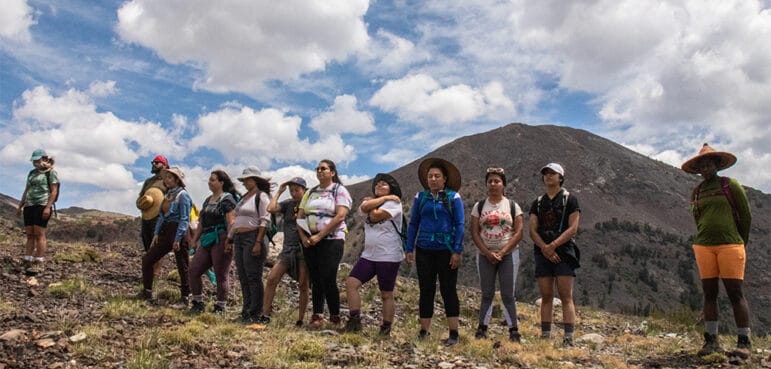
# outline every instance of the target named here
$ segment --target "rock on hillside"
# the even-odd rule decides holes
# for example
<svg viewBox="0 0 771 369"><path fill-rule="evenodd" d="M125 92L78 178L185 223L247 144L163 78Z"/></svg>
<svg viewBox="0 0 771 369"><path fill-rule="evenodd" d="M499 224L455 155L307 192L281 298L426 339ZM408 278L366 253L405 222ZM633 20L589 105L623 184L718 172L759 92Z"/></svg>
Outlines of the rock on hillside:
<svg viewBox="0 0 771 369"><path fill-rule="evenodd" d="M421 190L417 175L418 164L426 157L441 157L454 163L463 175L462 195L467 217L474 203L485 196L484 173L488 166L503 166L507 175L506 193L521 205L527 215L532 202L543 190L539 169L548 162L560 162L566 169L565 187L579 199L581 210L581 228L577 241L582 251L582 267L578 272L575 300L580 304L616 311L643 314L659 311L700 308L701 291L689 239L694 231L693 221L688 211L690 192L700 179L664 163L653 160L608 140L583 130L553 126L531 126L515 123L488 132L460 138L391 173L403 187L405 209L409 210L414 194ZM771 259L771 225L771 196L747 187L754 220L750 239L746 283L755 332L771 333L771 318L764 310L771 302ZM527 235L520 245L522 259L518 284L518 298L528 299L537 294L533 277L532 243ZM461 282L472 286L478 283L474 264L475 248L467 232L464 244L464 263L460 275ZM362 222L354 218L351 222L351 235L347 240L346 260L354 261L363 246ZM358 200L372 193L368 181L348 187L358 207ZM733 327L726 301L721 300L724 327Z"/></svg>

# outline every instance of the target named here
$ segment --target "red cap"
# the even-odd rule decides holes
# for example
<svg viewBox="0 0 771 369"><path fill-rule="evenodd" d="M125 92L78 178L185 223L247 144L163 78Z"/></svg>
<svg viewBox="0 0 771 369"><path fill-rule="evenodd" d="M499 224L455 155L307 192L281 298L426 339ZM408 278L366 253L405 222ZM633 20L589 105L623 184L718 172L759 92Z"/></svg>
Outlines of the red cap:
<svg viewBox="0 0 771 369"><path fill-rule="evenodd" d="M169 165L168 160L163 156L162 155L158 155L151 161L154 162L162 162L168 169Z"/></svg>

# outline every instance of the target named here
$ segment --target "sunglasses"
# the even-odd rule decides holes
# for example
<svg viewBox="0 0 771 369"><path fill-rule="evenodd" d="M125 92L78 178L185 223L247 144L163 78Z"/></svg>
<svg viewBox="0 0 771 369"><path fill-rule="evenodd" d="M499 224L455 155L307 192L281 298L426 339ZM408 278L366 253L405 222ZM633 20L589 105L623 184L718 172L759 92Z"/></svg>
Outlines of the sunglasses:
<svg viewBox="0 0 771 369"><path fill-rule="evenodd" d="M322 167L320 166L315 168L317 172L322 172L330 170L330 168L326 167Z"/></svg>
<svg viewBox="0 0 771 369"><path fill-rule="evenodd" d="M486 173L493 173L500 174L504 174L504 170L503 168L495 167L489 167L488 169L487 167Z"/></svg>

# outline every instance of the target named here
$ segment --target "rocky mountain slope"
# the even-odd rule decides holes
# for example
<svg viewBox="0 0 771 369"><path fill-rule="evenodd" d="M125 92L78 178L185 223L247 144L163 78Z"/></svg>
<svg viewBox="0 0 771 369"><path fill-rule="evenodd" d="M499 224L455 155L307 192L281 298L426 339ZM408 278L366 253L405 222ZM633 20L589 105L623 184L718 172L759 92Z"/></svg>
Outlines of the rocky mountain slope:
<svg viewBox="0 0 771 369"><path fill-rule="evenodd" d="M484 173L488 166L504 167L507 177L506 195L517 201L527 215L532 202L543 190L539 169L548 162L560 162L566 169L565 187L579 200L581 209L580 231L577 240L582 252L582 265L576 281L575 299L578 304L612 311L647 315L655 311L670 312L682 309L695 310L701 307L700 283L691 248L690 238L696 229L688 209L690 193L700 179L667 164L653 160L586 131L565 127L510 124L488 132L460 138L437 149L423 157L441 157L454 163L463 175L462 195L466 212L467 232L464 244L464 262L460 275L461 282L474 287L478 284L474 262L476 250L468 234L469 213L474 203L485 196ZM748 254L746 292L752 311L753 331L765 334L771 333L771 315L767 311L771 303L771 251L771 241L771 195L747 187L753 218ZM517 289L518 299L529 300L538 294L533 275L532 243L527 235L520 245L522 258ZM414 194L421 190L416 171L422 158L391 172L403 188L405 209L410 208ZM355 260L363 244L362 222L353 218L346 259ZM723 330L734 329L729 304L724 294L721 298ZM348 186L355 200L371 194L370 181Z"/></svg>

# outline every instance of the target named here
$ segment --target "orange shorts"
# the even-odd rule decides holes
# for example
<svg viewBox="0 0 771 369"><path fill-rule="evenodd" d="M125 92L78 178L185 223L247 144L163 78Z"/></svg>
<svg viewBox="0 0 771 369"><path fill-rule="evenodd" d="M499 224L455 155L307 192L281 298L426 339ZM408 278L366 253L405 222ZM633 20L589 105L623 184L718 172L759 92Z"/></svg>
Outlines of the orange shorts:
<svg viewBox="0 0 771 369"><path fill-rule="evenodd" d="M715 278L744 280L746 258L744 245L740 244L726 244L713 246L693 245L693 248L701 279L710 279Z"/></svg>

